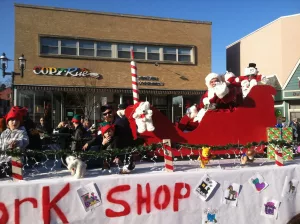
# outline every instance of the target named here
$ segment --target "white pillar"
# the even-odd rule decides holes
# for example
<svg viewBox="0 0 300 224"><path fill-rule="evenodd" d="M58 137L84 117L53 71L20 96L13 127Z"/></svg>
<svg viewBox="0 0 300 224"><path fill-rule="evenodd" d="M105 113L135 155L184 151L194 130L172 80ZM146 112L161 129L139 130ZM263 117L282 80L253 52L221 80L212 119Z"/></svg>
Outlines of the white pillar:
<svg viewBox="0 0 300 224"><path fill-rule="evenodd" d="M15 87L13 90L14 102L12 102L14 107L15 106L17 105L17 90Z"/></svg>

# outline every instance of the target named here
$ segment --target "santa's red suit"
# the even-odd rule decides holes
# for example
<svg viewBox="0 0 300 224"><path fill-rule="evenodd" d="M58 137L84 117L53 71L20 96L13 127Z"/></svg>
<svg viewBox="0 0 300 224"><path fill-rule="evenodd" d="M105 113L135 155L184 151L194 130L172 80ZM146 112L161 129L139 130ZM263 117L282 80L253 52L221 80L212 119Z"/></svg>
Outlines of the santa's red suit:
<svg viewBox="0 0 300 224"><path fill-rule="evenodd" d="M214 106L214 109L230 109L234 107L236 102L236 91L234 87L226 84L226 83L221 81L221 77L218 74L214 73L210 73L205 79L206 84L208 88L207 92L203 95L200 101L199 108L200 109L212 105ZM219 81L214 88L210 85L210 81L216 77Z"/></svg>

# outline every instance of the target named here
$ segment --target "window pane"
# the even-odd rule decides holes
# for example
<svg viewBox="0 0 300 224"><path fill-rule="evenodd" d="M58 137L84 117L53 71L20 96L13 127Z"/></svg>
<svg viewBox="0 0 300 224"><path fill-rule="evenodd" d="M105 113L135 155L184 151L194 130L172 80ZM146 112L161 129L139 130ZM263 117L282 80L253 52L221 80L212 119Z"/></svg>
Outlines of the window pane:
<svg viewBox="0 0 300 224"><path fill-rule="evenodd" d="M111 44L110 43L98 42L97 45L97 49L104 50L111 50Z"/></svg>
<svg viewBox="0 0 300 224"><path fill-rule="evenodd" d="M107 50L97 50L97 56L102 57L111 57L111 51Z"/></svg>
<svg viewBox="0 0 300 224"><path fill-rule="evenodd" d="M178 51L179 54L190 55L191 49L189 48L179 48Z"/></svg>
<svg viewBox="0 0 300 224"><path fill-rule="evenodd" d="M94 56L94 49L79 49L79 54L81 55L90 56Z"/></svg>
<svg viewBox="0 0 300 224"><path fill-rule="evenodd" d="M139 45L135 45L134 47L133 45L133 51L136 52L145 52L145 46L140 45L139 47Z"/></svg>
<svg viewBox="0 0 300 224"><path fill-rule="evenodd" d="M150 53L159 53L159 47L147 47L147 52Z"/></svg>
<svg viewBox="0 0 300 224"><path fill-rule="evenodd" d="M172 61L176 61L176 55L168 54L164 54L164 60Z"/></svg>
<svg viewBox="0 0 300 224"><path fill-rule="evenodd" d="M148 60L159 60L159 54L157 53L158 54L154 53L148 53Z"/></svg>
<svg viewBox="0 0 300 224"><path fill-rule="evenodd" d="M58 46L58 39L50 38L41 38L41 45L44 46Z"/></svg>
<svg viewBox="0 0 300 224"><path fill-rule="evenodd" d="M166 47L164 49L164 53L169 54L175 54L176 56L176 48Z"/></svg>
<svg viewBox="0 0 300 224"><path fill-rule="evenodd" d="M131 58L130 52L123 51L119 51L118 54L118 58Z"/></svg>
<svg viewBox="0 0 300 224"><path fill-rule="evenodd" d="M181 61L186 62L190 62L191 60L189 55L179 55L178 60Z"/></svg>
<svg viewBox="0 0 300 224"><path fill-rule="evenodd" d="M134 58L137 59L145 59L145 53L135 52L134 53Z"/></svg>
<svg viewBox="0 0 300 224"><path fill-rule="evenodd" d="M52 47L46 46L42 46L41 51L42 54L58 54L58 47Z"/></svg>
<svg viewBox="0 0 300 224"><path fill-rule="evenodd" d="M126 51L130 52L131 45L120 44L119 46L118 44L118 51Z"/></svg>
<svg viewBox="0 0 300 224"><path fill-rule="evenodd" d="M76 48L76 44L78 42L75 40L61 40L61 46L64 47L71 47Z"/></svg>
<svg viewBox="0 0 300 224"><path fill-rule="evenodd" d="M61 54L70 55L76 55L76 48L68 48L62 47L61 50Z"/></svg>
<svg viewBox="0 0 300 224"><path fill-rule="evenodd" d="M94 49L94 42L90 41L80 41L79 43L79 47L82 48Z"/></svg>

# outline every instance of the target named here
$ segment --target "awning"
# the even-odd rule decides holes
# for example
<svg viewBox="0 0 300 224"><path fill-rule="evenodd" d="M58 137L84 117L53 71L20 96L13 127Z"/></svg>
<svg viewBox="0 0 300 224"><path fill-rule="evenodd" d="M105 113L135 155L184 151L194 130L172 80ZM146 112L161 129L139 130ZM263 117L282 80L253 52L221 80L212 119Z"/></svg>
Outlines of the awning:
<svg viewBox="0 0 300 224"><path fill-rule="evenodd" d="M122 88L100 88L80 87L76 87L54 86L44 86L22 85L15 85L14 87L18 90L22 90L41 91L51 91L72 92L93 92L97 93L102 92L125 93L131 94L132 93L132 89ZM168 90L148 89L139 89L140 94L145 94L166 95L200 95L204 94L206 90Z"/></svg>

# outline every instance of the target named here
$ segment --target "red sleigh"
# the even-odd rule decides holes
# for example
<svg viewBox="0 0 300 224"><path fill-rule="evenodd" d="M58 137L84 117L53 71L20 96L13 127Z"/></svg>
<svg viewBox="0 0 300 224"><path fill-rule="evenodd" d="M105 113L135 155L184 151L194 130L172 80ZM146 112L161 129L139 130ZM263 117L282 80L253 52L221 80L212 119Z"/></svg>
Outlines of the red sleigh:
<svg viewBox="0 0 300 224"><path fill-rule="evenodd" d="M276 120L274 112L274 98L276 91L272 86L266 85L254 86L251 91L245 99L242 105L238 107L233 111L228 112L220 111L208 111L203 118L196 129L190 132L185 133L177 127L179 125L185 125L188 119L186 115L183 117L177 126L173 124L169 119L158 110L152 107L153 113L152 117L155 131L151 132L147 131L138 135L143 138L147 144L157 143L162 142L163 139L171 139L172 143L204 144L211 145L246 144L252 142L267 141L267 135L266 131L267 127L274 127L276 123ZM133 106L129 106L125 112L129 120L134 138L137 138L138 134L136 130L136 125L135 121L132 117L133 112Z"/></svg>

